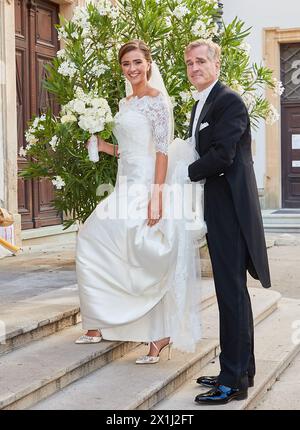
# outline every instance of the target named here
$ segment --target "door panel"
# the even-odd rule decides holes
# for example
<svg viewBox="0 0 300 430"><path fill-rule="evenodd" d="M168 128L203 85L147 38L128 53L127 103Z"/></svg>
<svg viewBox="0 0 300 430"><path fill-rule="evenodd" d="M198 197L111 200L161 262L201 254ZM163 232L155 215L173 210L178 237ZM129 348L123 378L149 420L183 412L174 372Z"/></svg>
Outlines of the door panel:
<svg viewBox="0 0 300 430"><path fill-rule="evenodd" d="M50 106L58 114L58 107L54 102L53 97L47 93L42 83L45 78L45 72L44 65L54 57L58 49L57 33L54 26L58 21L58 6L50 1L35 1L31 0L23 1L15 0L16 43L17 87L18 133L18 150L26 145L24 134L28 122L34 114L41 115ZM52 204L54 194L52 182L46 179L36 180L27 180L19 179L18 197L19 205L19 211L22 216L22 229L33 228L58 224L62 222L61 214L57 213ZM18 157L18 167L20 171L26 164L26 159Z"/></svg>
<svg viewBox="0 0 300 430"><path fill-rule="evenodd" d="M285 90L281 98L281 133L282 177L282 208L300 208L300 43L290 43L288 44L282 44L280 48L281 60L281 77Z"/></svg>
<svg viewBox="0 0 300 430"><path fill-rule="evenodd" d="M282 108L282 182L283 208L300 208L300 105L284 105Z"/></svg>

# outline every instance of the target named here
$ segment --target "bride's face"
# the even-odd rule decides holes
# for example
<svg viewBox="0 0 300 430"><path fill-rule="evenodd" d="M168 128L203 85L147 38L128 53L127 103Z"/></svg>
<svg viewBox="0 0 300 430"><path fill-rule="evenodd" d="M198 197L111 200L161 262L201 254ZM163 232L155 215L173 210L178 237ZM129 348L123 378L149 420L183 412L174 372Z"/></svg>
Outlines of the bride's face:
<svg viewBox="0 0 300 430"><path fill-rule="evenodd" d="M147 73L150 68L150 64L145 58L143 52L138 49L129 52L123 55L121 61L121 65L124 76L128 79L133 86L148 82L147 81Z"/></svg>

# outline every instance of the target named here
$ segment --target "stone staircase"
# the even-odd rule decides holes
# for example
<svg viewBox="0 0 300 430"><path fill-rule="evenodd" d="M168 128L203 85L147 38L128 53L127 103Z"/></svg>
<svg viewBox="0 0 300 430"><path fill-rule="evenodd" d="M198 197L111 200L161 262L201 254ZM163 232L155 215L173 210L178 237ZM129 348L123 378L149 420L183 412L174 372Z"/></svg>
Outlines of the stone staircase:
<svg viewBox="0 0 300 430"><path fill-rule="evenodd" d="M274 210L263 210L262 213L263 223L265 232L270 233L288 233L286 234L295 233L300 233L300 209L282 209L278 210L272 209Z"/></svg>
<svg viewBox="0 0 300 430"><path fill-rule="evenodd" d="M200 387L195 381L197 374L193 376L181 386L181 388L154 406L153 409L176 410L176 409L189 410L199 410L203 409L218 410L231 410L254 409L270 389L283 372L296 357L300 349L300 343L296 346L292 341L292 323L298 319L300 315L300 301L292 299L279 299L277 310L259 324L255 330L255 351L257 370L254 387L249 389L247 400L231 402L227 405L211 406L201 406L192 402L197 394L209 390L204 387ZM219 371L218 360L213 359L200 372L204 375L211 375L218 374ZM298 374L294 374L294 379L300 378Z"/></svg>
<svg viewBox="0 0 300 430"><path fill-rule="evenodd" d="M219 352L218 333L218 313L212 279L204 279L201 303L203 327L203 339L199 344L196 352L192 354L184 353L174 350L172 358L169 362L163 352L160 362L154 366L136 365L135 358L147 351L147 346L131 342L115 342L105 341L92 345L76 345L73 341L82 333L77 290L75 286L63 288L25 300L0 307L1 322L0 333L0 409L102 409L111 410L154 409L187 409L200 408L192 402L200 387L194 381L199 374L217 372L217 356ZM258 364L258 372L255 387L249 391L249 397L246 401L229 403L225 408L253 408L260 397L274 382L277 377L290 363L300 347L291 343L291 322L300 316L300 301L294 300L282 299L279 293L261 288L251 288L250 291L256 327L256 353Z"/></svg>

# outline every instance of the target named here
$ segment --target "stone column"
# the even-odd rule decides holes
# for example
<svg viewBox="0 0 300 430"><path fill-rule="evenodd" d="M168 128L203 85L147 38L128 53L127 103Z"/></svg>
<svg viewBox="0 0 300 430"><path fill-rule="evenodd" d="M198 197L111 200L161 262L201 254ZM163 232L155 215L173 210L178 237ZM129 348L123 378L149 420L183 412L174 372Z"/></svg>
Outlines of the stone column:
<svg viewBox="0 0 300 430"><path fill-rule="evenodd" d="M3 199L4 207L14 215L15 240L16 244L21 245L21 218L18 212L17 179L17 123L16 100L16 93L15 46L15 31L14 8L14 1L10 0L0 0L0 24L1 29L0 42L1 62L2 68L1 101L1 109L0 122L2 122L2 152L0 146L0 166L2 157L3 163L3 170L0 168L5 176L2 185ZM0 194L1 192L1 179L0 181Z"/></svg>
<svg viewBox="0 0 300 430"><path fill-rule="evenodd" d="M5 74L4 51L4 4L2 0L0 0L0 207L4 207L6 198L5 200L4 167L4 157L5 159L4 146L5 134L4 127L5 121L4 117L5 113L3 109L3 105L5 96L4 94L5 90Z"/></svg>

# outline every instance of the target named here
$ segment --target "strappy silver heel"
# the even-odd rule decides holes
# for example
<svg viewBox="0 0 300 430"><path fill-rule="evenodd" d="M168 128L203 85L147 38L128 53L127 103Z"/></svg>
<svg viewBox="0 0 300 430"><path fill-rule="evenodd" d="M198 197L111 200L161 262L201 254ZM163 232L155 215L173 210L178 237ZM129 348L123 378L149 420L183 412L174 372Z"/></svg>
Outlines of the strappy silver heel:
<svg viewBox="0 0 300 430"><path fill-rule="evenodd" d="M77 344L90 344L99 343L102 339L102 334L99 336L89 336L85 334L85 335L80 336L75 342Z"/></svg>
<svg viewBox="0 0 300 430"><path fill-rule="evenodd" d="M136 364L154 364L159 362L160 358L160 356L159 356L164 349L168 348L168 360L172 359L171 358L172 346L173 345L172 342L170 342L165 345L159 350L155 342L149 342L154 345L154 346L158 352L158 355L156 356L144 355L138 358L137 357Z"/></svg>

